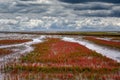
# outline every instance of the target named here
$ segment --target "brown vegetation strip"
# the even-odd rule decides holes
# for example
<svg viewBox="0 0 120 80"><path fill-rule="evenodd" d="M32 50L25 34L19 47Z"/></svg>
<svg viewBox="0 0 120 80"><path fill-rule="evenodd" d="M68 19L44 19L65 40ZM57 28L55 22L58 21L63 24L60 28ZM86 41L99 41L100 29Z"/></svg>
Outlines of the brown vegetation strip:
<svg viewBox="0 0 120 80"><path fill-rule="evenodd" d="M108 46L108 47L120 49L120 42L110 41L98 39L95 37L85 37L83 38L89 41L93 42L100 45Z"/></svg>
<svg viewBox="0 0 120 80"><path fill-rule="evenodd" d="M20 40L0 40L0 45L4 45L13 44L17 44L27 42L32 40L28 39L22 39Z"/></svg>

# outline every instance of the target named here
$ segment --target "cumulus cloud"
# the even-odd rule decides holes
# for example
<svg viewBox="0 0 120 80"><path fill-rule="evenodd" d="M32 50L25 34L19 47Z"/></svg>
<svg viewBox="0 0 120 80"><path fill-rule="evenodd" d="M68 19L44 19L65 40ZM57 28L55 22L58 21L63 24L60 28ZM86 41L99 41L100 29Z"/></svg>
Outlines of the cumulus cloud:
<svg viewBox="0 0 120 80"><path fill-rule="evenodd" d="M65 30L120 30L120 7L119 0L94 0L93 2L90 2L90 0L4 0L0 0L0 28L1 32L3 30L26 30L60 30L58 29ZM72 3L78 3L76 4L70 4ZM77 1L75 2L73 2L73 1ZM70 2L68 1L72 1ZM80 2L76 2L78 1ZM118 1L118 3L116 2Z"/></svg>
<svg viewBox="0 0 120 80"><path fill-rule="evenodd" d="M16 19L0 19L0 30L6 30L6 28L7 28L12 31L15 30L34 30L32 31L39 30L37 31L45 29L48 30L60 30L58 29L63 30L82 30L80 31L85 30L107 30L109 27L109 30L116 30L120 29L120 22L119 24L120 18L114 18L116 17L109 18L105 18L91 17L93 18L89 17L82 17L78 19L74 18L73 19L61 17L60 18L56 17L48 17L44 16L44 17L38 19L34 19L19 17L14 18Z"/></svg>

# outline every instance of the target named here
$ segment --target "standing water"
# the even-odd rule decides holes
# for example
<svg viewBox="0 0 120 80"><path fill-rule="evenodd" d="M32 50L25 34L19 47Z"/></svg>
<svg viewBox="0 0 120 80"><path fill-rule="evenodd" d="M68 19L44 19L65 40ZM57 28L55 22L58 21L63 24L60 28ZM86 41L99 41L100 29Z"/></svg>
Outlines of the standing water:
<svg viewBox="0 0 120 80"><path fill-rule="evenodd" d="M106 56L112 59L118 61L116 62L120 62L120 51L114 50L115 49L110 49L106 47L101 46L94 44L82 39L78 39L67 37L63 37L62 41L63 40L72 42L76 42L88 48L101 54L104 56Z"/></svg>

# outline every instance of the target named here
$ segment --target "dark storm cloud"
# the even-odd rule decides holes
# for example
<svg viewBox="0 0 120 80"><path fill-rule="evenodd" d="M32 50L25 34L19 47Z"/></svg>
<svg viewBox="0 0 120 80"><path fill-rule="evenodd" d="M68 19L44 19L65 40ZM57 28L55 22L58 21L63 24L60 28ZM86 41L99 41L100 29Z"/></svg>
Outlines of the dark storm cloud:
<svg viewBox="0 0 120 80"><path fill-rule="evenodd" d="M102 2L115 3L120 3L120 0L58 0L60 1L70 3L78 3L91 2Z"/></svg>
<svg viewBox="0 0 120 80"><path fill-rule="evenodd" d="M73 4L68 4L63 6L67 9L69 9L73 10L73 13L77 14L79 16L86 16L90 17L88 16L98 17L96 16L101 17L120 17L120 5L118 4L109 3L97 2L89 2L85 3Z"/></svg>
<svg viewBox="0 0 120 80"><path fill-rule="evenodd" d="M96 2L92 3L87 3L74 5L71 4L67 5L66 5L63 7L75 10L79 10L77 11L82 10L109 10L115 5L111 4L99 3L94 3Z"/></svg>
<svg viewBox="0 0 120 80"><path fill-rule="evenodd" d="M120 17L120 4L119 4L112 3L113 1L116 2L118 1L118 3L120 2L119 0L103 0L106 2L89 2L92 1L96 1L94 0L65 0L63 1L78 2L78 4L66 4L62 2L59 2L59 0L46 0L46 2L43 1L45 0L14 0L10 2L9 1L5 3L0 3L0 13L32 13L44 15L53 16L60 16L62 17L72 15L80 16L97 17L97 16L100 17ZM51 1L51 3L47 3L47 1ZM102 0L96 0L99 1L104 1ZM110 3L105 3L107 2L112 2ZM87 3L82 3L85 2Z"/></svg>

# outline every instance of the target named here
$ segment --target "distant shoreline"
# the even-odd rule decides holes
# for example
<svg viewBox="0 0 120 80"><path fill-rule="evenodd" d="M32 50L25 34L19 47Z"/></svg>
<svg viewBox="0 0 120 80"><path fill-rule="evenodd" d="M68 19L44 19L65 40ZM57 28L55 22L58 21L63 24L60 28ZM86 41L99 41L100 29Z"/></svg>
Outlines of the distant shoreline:
<svg viewBox="0 0 120 80"><path fill-rule="evenodd" d="M27 31L29 32L21 31L0 31L0 33L13 33L26 34L31 34L44 35L74 35L87 36L114 36L119 37L120 35L120 31L52 31L54 32L50 31L46 32L48 31Z"/></svg>

